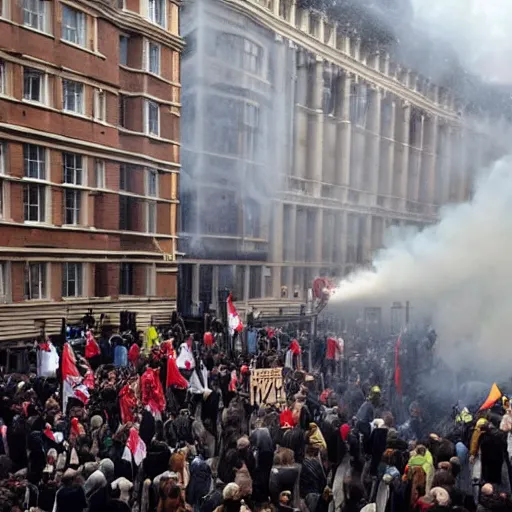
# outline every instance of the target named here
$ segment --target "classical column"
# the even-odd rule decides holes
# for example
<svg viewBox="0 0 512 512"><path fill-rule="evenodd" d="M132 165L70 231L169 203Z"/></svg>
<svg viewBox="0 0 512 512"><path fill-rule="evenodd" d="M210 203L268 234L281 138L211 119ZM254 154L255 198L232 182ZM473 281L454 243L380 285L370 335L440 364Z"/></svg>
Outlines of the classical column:
<svg viewBox="0 0 512 512"><path fill-rule="evenodd" d="M372 259L372 217L369 213L364 219L363 238L363 262L370 262Z"/></svg>
<svg viewBox="0 0 512 512"><path fill-rule="evenodd" d="M438 126L437 117L430 115L426 116L425 141L422 159L422 165L425 172L423 175L426 181L424 191L425 189L425 196L421 199L429 204L435 203L436 179L436 159L437 137Z"/></svg>
<svg viewBox="0 0 512 512"><path fill-rule="evenodd" d="M286 0L272 0L272 10L273 14L277 17L279 17L280 11L280 2L283 1L288 1Z"/></svg>
<svg viewBox="0 0 512 512"><path fill-rule="evenodd" d="M368 126L366 145L365 149L367 156L367 166L369 179L368 190L371 194L370 200L372 204L376 204L376 198L378 193L379 175L380 147L381 104L381 92L377 87L370 90Z"/></svg>
<svg viewBox="0 0 512 512"><path fill-rule="evenodd" d="M296 261L296 237L297 215L297 210L296 205L292 204L288 204L289 214L289 222L286 227L287 241L286 253L285 260L292 262Z"/></svg>
<svg viewBox="0 0 512 512"><path fill-rule="evenodd" d="M246 304L249 300L250 294L250 268L252 268L248 265L245 265L244 270L244 276L243 295L243 299Z"/></svg>
<svg viewBox="0 0 512 512"><path fill-rule="evenodd" d="M195 263L192 267L192 309L196 315L199 307L200 293L200 265Z"/></svg>
<svg viewBox="0 0 512 512"><path fill-rule="evenodd" d="M306 110L308 86L308 56L306 52L298 49L296 62L297 68L296 95L295 116L294 143L293 148L294 154L292 174L299 178L306 178L307 146L304 142L308 136L307 132L308 122Z"/></svg>
<svg viewBox="0 0 512 512"><path fill-rule="evenodd" d="M212 268L212 301L213 309L218 310L219 305L218 304L218 300L219 278L219 266L217 265L213 265Z"/></svg>
<svg viewBox="0 0 512 512"><path fill-rule="evenodd" d="M347 211L340 211L336 213L335 224L334 255L334 262L340 265L344 265L346 261L347 245Z"/></svg>
<svg viewBox="0 0 512 512"><path fill-rule="evenodd" d="M289 21L292 26L295 26L296 22L296 11L297 7L296 4L296 0L291 0L290 3L290 17Z"/></svg>
<svg viewBox="0 0 512 512"><path fill-rule="evenodd" d="M443 181L442 194L442 204L447 204L450 200L450 189L452 170L452 158L453 128L448 124L446 124L445 139L442 150L443 152L441 157L443 163L442 167L443 171L442 177Z"/></svg>
<svg viewBox="0 0 512 512"><path fill-rule="evenodd" d="M322 208L317 208L315 214L315 222L314 245L314 257L313 259L315 263L322 263L324 255L323 254L323 239L324 233L323 224L323 213L324 213ZM331 236L331 234L325 234L327 236Z"/></svg>
<svg viewBox="0 0 512 512"><path fill-rule="evenodd" d="M308 151L309 155L308 161L309 175L314 182L314 196L320 196L321 190L323 160L323 112L322 108L323 88L323 81L324 61L318 56L314 68L314 76L311 107L313 119L309 126L310 127Z"/></svg>
<svg viewBox="0 0 512 512"><path fill-rule="evenodd" d="M407 200L408 184L409 156L410 130L411 108L409 103L404 101L402 105L402 113L401 124L402 122L401 139L399 142L402 146L401 161L396 163L400 166L400 192L399 196L401 200L403 209L405 209Z"/></svg>
<svg viewBox="0 0 512 512"><path fill-rule="evenodd" d="M412 146L413 141L410 141L411 145L410 149L411 169L410 175L409 198L410 200L415 202L419 200L421 168L422 152L421 148L423 147L424 133L424 117L422 114L421 116L420 122L413 121L419 133L415 133L416 140L420 142L413 147Z"/></svg>
<svg viewBox="0 0 512 512"><path fill-rule="evenodd" d="M271 247L271 261L275 263L281 263L283 260L283 234L284 212L284 206L282 202L276 201L273 206L273 215ZM275 266L272 270L272 294L275 298L280 296L281 278L281 266Z"/></svg>
<svg viewBox="0 0 512 512"><path fill-rule="evenodd" d="M386 147L383 157L386 162L387 175L385 179L386 185L383 194L390 197L394 195L393 186L394 175L395 171L394 167L395 159L395 143L396 145L395 136L396 110L396 102L392 99L389 103L389 111L390 113L388 123L385 129L385 136L387 140L385 141ZM391 199L387 199L390 203L386 205L391 208Z"/></svg>
<svg viewBox="0 0 512 512"><path fill-rule="evenodd" d="M350 121L351 91L352 77L350 73L346 73L341 80L341 90L338 96L338 102L336 110L336 115L341 121L338 125L337 130L336 161L337 159L336 183L340 184L344 187L348 187L350 178L350 163L351 141L351 125ZM345 188L342 195L342 200L346 201L347 195L347 191Z"/></svg>

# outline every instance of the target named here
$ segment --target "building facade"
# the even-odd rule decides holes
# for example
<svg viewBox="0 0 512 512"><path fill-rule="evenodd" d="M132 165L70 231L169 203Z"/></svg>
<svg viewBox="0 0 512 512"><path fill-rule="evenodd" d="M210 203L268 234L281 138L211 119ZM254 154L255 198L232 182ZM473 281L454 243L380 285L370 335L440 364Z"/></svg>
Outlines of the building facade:
<svg viewBox="0 0 512 512"><path fill-rule="evenodd" d="M483 158L479 134L470 132L463 124L461 108L452 91L400 63L371 19L369 37L354 28L349 20L340 21L292 0L198 0L184 3L181 32L188 44L183 63L183 129L182 218L180 241L184 255L180 271L183 278L181 308L190 313L217 303L216 290L225 286L234 290L242 306L263 299L303 301L316 276L342 277L358 267L370 264L373 252L382 246L384 231L392 225L422 227L436 221L440 205L466 199L471 192L470 170L478 167Z"/></svg>
<svg viewBox="0 0 512 512"><path fill-rule="evenodd" d="M62 317L74 323L91 308L97 321L102 313L107 323L118 324L120 310L135 311L140 327L148 324L152 315L170 314L175 307L177 271L175 262L177 233L178 181L180 165L179 130L180 102L180 55L183 45L179 35L178 3L170 0L82 1L0 0L0 341L26 339L38 333L42 324L48 333L59 331Z"/></svg>

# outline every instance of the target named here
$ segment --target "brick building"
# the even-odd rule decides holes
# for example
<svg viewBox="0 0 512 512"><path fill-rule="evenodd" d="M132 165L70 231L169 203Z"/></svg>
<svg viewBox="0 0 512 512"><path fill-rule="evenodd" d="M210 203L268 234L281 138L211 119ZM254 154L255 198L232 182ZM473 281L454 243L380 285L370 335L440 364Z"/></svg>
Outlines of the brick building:
<svg viewBox="0 0 512 512"><path fill-rule="evenodd" d="M57 330L63 316L75 322L91 307L97 319L102 312L115 325L122 310L136 311L139 326L145 325L153 315L169 314L175 308L176 282L175 254L179 164L180 60L182 41L178 32L178 4L171 0L82 1L0 0L0 342L28 338L39 332L39 320L45 320L48 333Z"/></svg>

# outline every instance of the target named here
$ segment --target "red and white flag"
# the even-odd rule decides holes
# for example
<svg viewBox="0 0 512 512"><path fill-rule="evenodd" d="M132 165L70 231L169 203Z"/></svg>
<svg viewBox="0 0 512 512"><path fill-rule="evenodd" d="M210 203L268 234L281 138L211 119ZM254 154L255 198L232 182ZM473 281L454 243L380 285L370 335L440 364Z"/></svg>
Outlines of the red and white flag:
<svg viewBox="0 0 512 512"><path fill-rule="evenodd" d="M243 330L243 324L237 311L232 301L232 294L230 293L227 299L227 306L228 322L231 336L236 332L239 332Z"/></svg>
<svg viewBox="0 0 512 512"><path fill-rule="evenodd" d="M75 396L74 388L81 383L82 379L78 370L76 362L76 358L72 348L69 343L65 343L63 349L61 365L61 370L63 385L63 391L62 395L63 403L62 410L66 412L67 403L69 398Z"/></svg>
<svg viewBox="0 0 512 512"><path fill-rule="evenodd" d="M122 458L127 461L131 463L132 457L137 467L146 457L147 451L146 446L144 442L141 438L137 429L133 427L130 430L128 439L123 454Z"/></svg>

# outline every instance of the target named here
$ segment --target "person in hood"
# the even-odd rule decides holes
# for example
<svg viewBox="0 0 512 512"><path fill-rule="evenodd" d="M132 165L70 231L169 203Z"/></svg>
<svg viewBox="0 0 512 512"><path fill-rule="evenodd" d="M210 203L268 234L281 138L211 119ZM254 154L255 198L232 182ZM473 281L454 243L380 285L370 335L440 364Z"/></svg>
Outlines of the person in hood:
<svg viewBox="0 0 512 512"><path fill-rule="evenodd" d="M190 480L186 489L186 502L193 507L196 512L199 512L201 502L204 497L208 495L212 481L212 475L210 466L206 463L201 455L197 455L190 464Z"/></svg>

